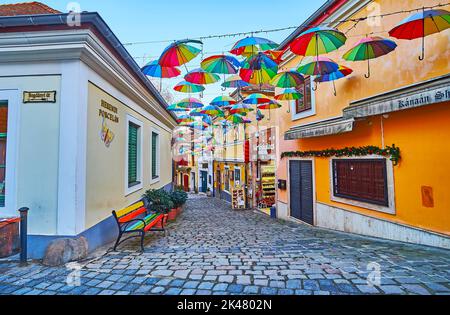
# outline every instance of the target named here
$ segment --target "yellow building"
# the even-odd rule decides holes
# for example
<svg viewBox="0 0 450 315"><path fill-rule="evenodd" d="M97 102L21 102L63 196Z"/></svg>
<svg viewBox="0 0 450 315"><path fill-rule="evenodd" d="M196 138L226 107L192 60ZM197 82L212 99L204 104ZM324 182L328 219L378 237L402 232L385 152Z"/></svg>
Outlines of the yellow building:
<svg viewBox="0 0 450 315"><path fill-rule="evenodd" d="M337 95L333 94L333 83L320 83L316 91L310 77L305 79L304 100L297 102L283 102L283 107L272 115L272 124L278 128L277 180L281 188L277 190L277 209L279 217L331 229L407 242L450 248L450 181L450 163L446 157L450 154L448 140L450 133L450 51L449 30L425 37L426 55L424 61L419 61L421 40L394 40L398 45L395 51L371 61L372 75L366 79L367 62L347 62L341 57L366 34L388 37L387 32L412 13L389 14L380 19L365 19L355 24L356 19L423 7L423 1L415 0L404 1L386 0L367 1L361 0L336 1L329 1L282 43L282 48L288 48L290 43L310 25L325 24L345 32L348 38L345 46L325 56L354 70L353 74L335 82ZM281 69L297 68L302 58L287 50ZM329 149L343 149L347 147L365 148L330 153ZM429 0L427 6L439 5L439 0ZM398 164L395 156L400 153Z"/></svg>

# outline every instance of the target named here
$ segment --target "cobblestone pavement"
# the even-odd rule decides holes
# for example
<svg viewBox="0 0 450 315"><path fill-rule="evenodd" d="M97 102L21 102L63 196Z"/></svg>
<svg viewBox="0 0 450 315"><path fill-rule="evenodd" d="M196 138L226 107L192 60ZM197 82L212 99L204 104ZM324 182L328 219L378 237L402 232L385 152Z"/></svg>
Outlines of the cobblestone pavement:
<svg viewBox="0 0 450 315"><path fill-rule="evenodd" d="M81 264L79 286L68 286L66 280L71 268L49 268L36 263L20 268L16 263L0 262L0 294L32 295L65 294L105 295L152 294L184 295L270 294L290 295L371 294L450 294L450 252L423 247L348 235L309 227L292 223L273 220L264 215L250 211L236 212L230 210L228 205L218 200L204 197L194 197L189 200L186 209L176 223L170 224L166 238L161 234L149 235L146 239L146 251L140 255L138 241L131 241L121 246L117 252L108 252ZM377 263L380 267L381 282L377 285L368 285L367 278L376 283Z"/></svg>

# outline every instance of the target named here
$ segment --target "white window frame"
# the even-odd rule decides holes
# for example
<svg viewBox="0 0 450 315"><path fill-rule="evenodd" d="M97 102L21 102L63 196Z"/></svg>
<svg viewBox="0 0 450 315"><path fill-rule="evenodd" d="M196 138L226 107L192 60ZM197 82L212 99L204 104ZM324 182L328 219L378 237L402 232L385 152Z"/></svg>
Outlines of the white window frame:
<svg viewBox="0 0 450 315"><path fill-rule="evenodd" d="M125 144L126 142L125 151L125 196L129 195L143 189L143 137L144 139L143 130L144 126L143 122L128 114L126 121L126 139ZM130 187L128 180L128 157L129 151L128 153L129 141L129 128L131 122L139 127L138 132L138 155L137 153L138 159L137 168L138 180L140 184Z"/></svg>
<svg viewBox="0 0 450 315"><path fill-rule="evenodd" d="M370 156L352 157L338 157L330 158L329 164L330 174L330 198L332 201L371 210L393 215L396 215L395 190L394 175L393 166L393 162L389 159L384 158L377 155L368 155ZM388 199L389 205L388 207L355 200L346 198L338 197L334 195L334 183L333 164L333 160L349 160L353 159L355 160L370 159L385 160L386 164Z"/></svg>
<svg viewBox="0 0 450 315"><path fill-rule="evenodd" d="M8 101L8 111L7 134L6 162L5 185L6 189L5 200L5 207L0 207L0 217L3 216L9 217L18 215L17 210L18 210L17 199L17 182L16 171L18 162L19 126L20 115L19 114L19 90L0 90L0 100Z"/></svg>
<svg viewBox="0 0 450 315"><path fill-rule="evenodd" d="M299 113L296 112L296 104L295 100L290 102L291 112L291 120L294 121L316 115L316 100L315 91L313 90L314 82L314 76L310 76L311 84L311 109L303 112Z"/></svg>
<svg viewBox="0 0 450 315"><path fill-rule="evenodd" d="M161 178L161 166L160 168L161 160L161 136L159 130L152 128L151 127L150 140L150 183L153 184L160 182ZM152 171L152 160L153 156L152 152L153 140L153 133L157 134L157 138L158 142L156 147L157 153L156 151L157 161L156 165L157 171L157 177L154 178Z"/></svg>

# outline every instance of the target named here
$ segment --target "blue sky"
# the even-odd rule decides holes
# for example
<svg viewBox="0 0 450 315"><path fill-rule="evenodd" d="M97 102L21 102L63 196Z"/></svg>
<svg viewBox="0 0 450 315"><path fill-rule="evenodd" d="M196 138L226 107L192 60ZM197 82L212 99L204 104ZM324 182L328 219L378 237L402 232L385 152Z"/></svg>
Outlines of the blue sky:
<svg viewBox="0 0 450 315"><path fill-rule="evenodd" d="M79 0L82 11L96 11L100 14L123 43L180 39L196 37L213 34L243 32L287 27L299 25L323 4L326 0L285 0L281 2L265 0L228 0L224 1L208 0L152 0L148 1L138 0ZM133 57L141 57L136 59L139 65L151 59L157 59L167 43L126 46ZM204 40L204 49L205 53L226 51L240 38L224 38L217 40ZM66 13L69 1L53 0L43 0L41 2ZM275 33L257 35L262 37L266 37L278 43L287 37L292 31L284 31ZM218 93L222 93L218 84L217 86L208 86L204 96L206 103ZM199 57L187 65L189 69L197 68L201 62ZM176 80L164 81L172 86L182 79L181 77ZM181 98L186 95L175 93L177 99ZM0 3L10 3L13 1L0 1Z"/></svg>

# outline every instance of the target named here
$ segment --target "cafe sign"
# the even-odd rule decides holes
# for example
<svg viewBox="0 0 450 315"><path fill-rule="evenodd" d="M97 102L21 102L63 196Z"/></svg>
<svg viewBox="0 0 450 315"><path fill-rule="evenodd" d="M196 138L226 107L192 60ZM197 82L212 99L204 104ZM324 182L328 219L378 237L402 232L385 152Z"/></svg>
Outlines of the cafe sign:
<svg viewBox="0 0 450 315"><path fill-rule="evenodd" d="M25 91L23 94L23 103L56 103L56 91Z"/></svg>

